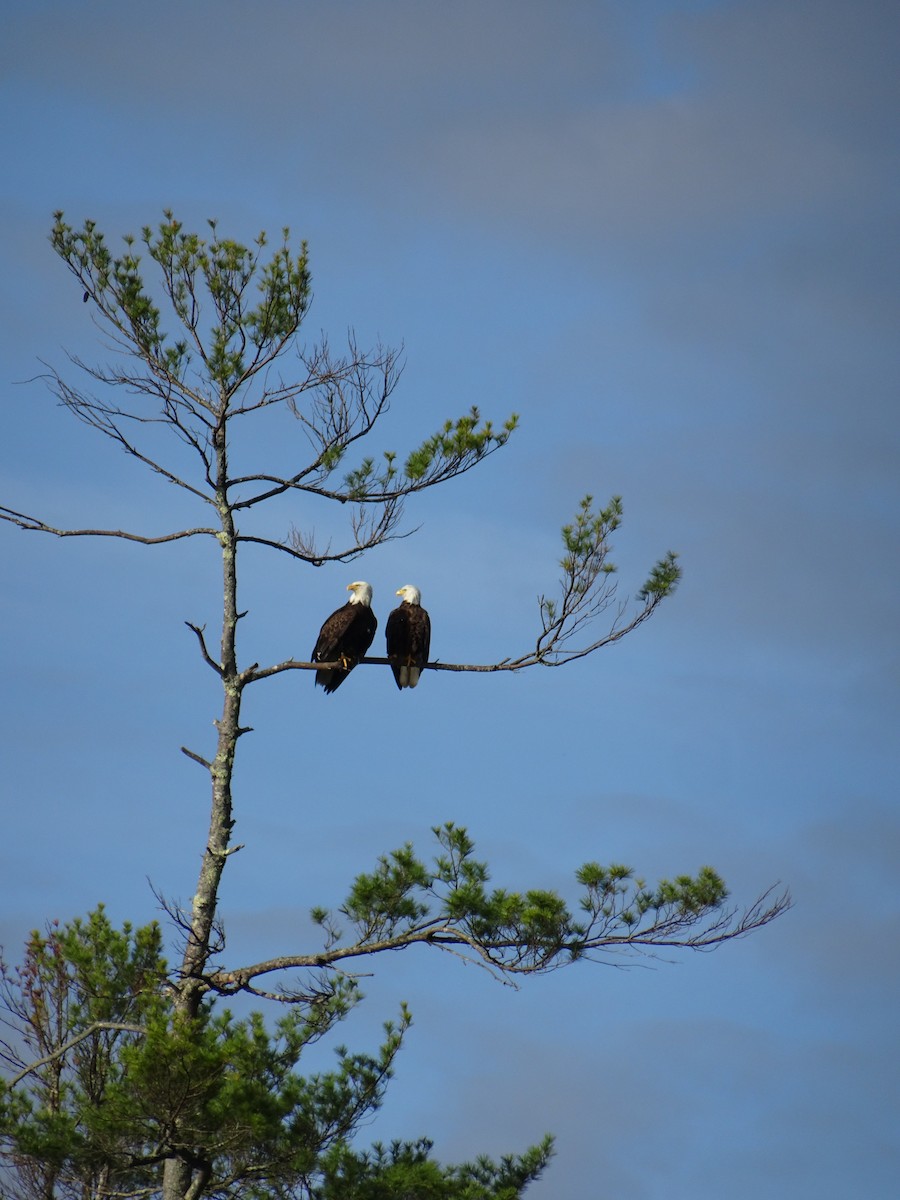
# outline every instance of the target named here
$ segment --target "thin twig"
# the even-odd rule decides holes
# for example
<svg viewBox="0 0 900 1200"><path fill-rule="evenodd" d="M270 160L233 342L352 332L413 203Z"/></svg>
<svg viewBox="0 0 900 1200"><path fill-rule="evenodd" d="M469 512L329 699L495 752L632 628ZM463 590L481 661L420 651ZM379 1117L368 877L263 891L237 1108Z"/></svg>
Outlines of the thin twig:
<svg viewBox="0 0 900 1200"><path fill-rule="evenodd" d="M208 770L211 770L212 764L207 760L198 754L185 747L185 746L180 747L182 753Z"/></svg>
<svg viewBox="0 0 900 1200"><path fill-rule="evenodd" d="M110 1030L143 1034L147 1032L144 1027L128 1023L99 1021L93 1023L82 1032L70 1039L60 1047L32 1063L10 1080L7 1086L11 1088L16 1086L21 1080L41 1067L62 1056L75 1046L99 1030Z"/></svg>
<svg viewBox="0 0 900 1200"><path fill-rule="evenodd" d="M204 635L205 626L200 627L188 621L185 621L186 626L192 630L197 636L200 646L202 655L207 664L221 677L224 673L222 665L214 660L211 656L206 645Z"/></svg>

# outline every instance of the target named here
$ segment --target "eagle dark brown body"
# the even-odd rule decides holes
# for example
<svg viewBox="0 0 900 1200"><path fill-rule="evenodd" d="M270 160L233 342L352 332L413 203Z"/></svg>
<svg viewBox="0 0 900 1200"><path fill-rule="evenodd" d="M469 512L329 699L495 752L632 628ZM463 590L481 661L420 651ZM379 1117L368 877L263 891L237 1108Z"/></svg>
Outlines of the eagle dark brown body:
<svg viewBox="0 0 900 1200"><path fill-rule="evenodd" d="M377 627L377 620L371 608L372 588L368 583L356 582L347 587L352 593L351 599L328 617L322 626L310 662L342 662L342 667L317 670L314 683L322 687L327 695L337 690L369 648L374 638Z"/></svg>
<svg viewBox="0 0 900 1200"><path fill-rule="evenodd" d="M419 590L409 584L396 591L403 599L402 603L389 614L386 627L387 655L390 661L395 680L399 689L417 687L421 673L428 661L430 649L431 625L428 612L421 607L421 599Z"/></svg>

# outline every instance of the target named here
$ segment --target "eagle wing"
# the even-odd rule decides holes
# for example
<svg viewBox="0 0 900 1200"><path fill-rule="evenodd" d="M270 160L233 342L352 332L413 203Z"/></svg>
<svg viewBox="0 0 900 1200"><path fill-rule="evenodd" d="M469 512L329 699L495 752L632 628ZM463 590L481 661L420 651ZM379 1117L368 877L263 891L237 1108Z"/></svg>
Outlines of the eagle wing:
<svg viewBox="0 0 900 1200"><path fill-rule="evenodd" d="M410 605L405 601L390 613L386 627L387 653L398 688L415 687L421 670L427 664L430 648L430 617L426 610L417 605ZM414 667L414 675L409 671Z"/></svg>
<svg viewBox="0 0 900 1200"><path fill-rule="evenodd" d="M328 695L337 689L372 643L377 627L377 619L369 606L348 602L329 616L322 626L310 662L332 662L340 660L348 663L346 667L325 669L316 672L316 684L322 686Z"/></svg>

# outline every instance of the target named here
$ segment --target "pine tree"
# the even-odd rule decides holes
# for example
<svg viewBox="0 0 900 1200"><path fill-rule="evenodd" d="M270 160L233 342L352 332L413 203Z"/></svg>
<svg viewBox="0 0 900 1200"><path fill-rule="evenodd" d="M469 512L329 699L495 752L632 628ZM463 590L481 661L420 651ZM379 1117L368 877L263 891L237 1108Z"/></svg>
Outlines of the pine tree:
<svg viewBox="0 0 900 1200"><path fill-rule="evenodd" d="M428 862L410 844L387 853L354 881L339 912L312 909L323 938L309 952L222 966L225 943L218 919L219 887L233 844L233 782L245 690L284 672L322 666L290 659L264 666L239 655L239 565L248 542L307 564L350 561L398 535L407 501L476 467L506 445L517 426L516 414L496 426L474 409L450 420L401 458L395 451L367 454L358 447L385 414L402 370L399 353L380 345L363 352L352 335L339 354L324 340L305 347L298 338L311 298L307 246L292 250L288 229L272 253L262 233L250 247L221 237L214 221L206 238L187 232L169 211L157 229L144 228L140 240L158 278L151 287L135 238L115 257L91 220L76 231L57 213L50 240L120 353L114 365L97 367L72 359L89 384L78 388L52 368L47 382L66 409L183 493L200 514L200 523L153 535L115 528L63 528L3 506L0 517L21 528L62 537L113 537L148 544L210 538L221 550L222 618L217 647L210 646L203 626L188 622L203 660L222 686L214 751L181 748L210 781L210 824L190 913L168 910L184 941L177 968L166 965L159 926L112 928L102 908L82 919L32 935L20 968L3 967L3 998L12 1032L2 1046L9 1076L0 1093L0 1140L9 1161L6 1190L19 1197L163 1196L165 1200L197 1200L202 1195L364 1200L402 1196L516 1197L545 1168L553 1148L549 1139L520 1156L448 1167L434 1161L428 1140L358 1151L352 1143L360 1122L378 1108L410 1019L404 1008L374 1055L339 1052L333 1071L305 1077L297 1068L305 1047L332 1032L360 996L347 964L422 944L474 959L503 979L537 973L601 955L666 947L708 948L760 928L785 910L790 898L766 893L742 912L728 907L726 885L712 868L649 887L626 866L586 863L574 873L581 892L575 912L556 892L495 889L467 831L450 823L435 829L436 851ZM619 497L598 508L588 495L564 528L559 594L541 598L534 646L515 657L488 664L428 663L429 670L520 671L533 665L560 666L593 653L636 629L673 593L681 573L673 553L654 565L633 606L617 604L611 622L599 623L617 596L609 544L623 517ZM306 450L288 473L232 467L249 422L274 405L293 413ZM283 496L333 503L349 514L349 534L343 546L320 545L310 530L242 532L243 522ZM285 1010L271 1028L260 1013L238 1020L222 1004L240 993L266 998ZM297 979L288 989L267 982L288 972ZM159 430L171 436L174 455L163 455ZM360 664L385 669L388 660L372 656ZM295 365L292 383L279 373L289 360Z"/></svg>

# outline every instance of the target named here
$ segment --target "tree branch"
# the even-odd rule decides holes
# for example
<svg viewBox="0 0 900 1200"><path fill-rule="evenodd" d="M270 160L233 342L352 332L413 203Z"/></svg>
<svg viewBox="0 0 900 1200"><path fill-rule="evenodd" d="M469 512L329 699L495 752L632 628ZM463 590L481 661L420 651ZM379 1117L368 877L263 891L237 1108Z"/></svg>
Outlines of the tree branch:
<svg viewBox="0 0 900 1200"><path fill-rule="evenodd" d="M776 897L771 887L743 912L723 906L728 893L723 881L710 867L702 867L695 876L681 875L650 888L628 867L587 862L574 873L583 890L576 918L558 893L534 888L522 893L488 888L488 865L473 858L474 845L464 829L448 823L433 830L441 849L430 869L415 857L410 843L379 858L375 871L358 875L340 911L356 927L354 940L344 945L334 915L325 909L313 909L312 918L325 934L325 946L314 954L286 954L234 970L216 970L203 977L207 986L224 993L249 990L257 977L286 971L343 969L345 962L423 944L433 945L488 968L506 982L518 975L550 972L580 959L603 955L602 962L621 951L637 949L651 954L670 948L708 950L768 924L792 906L787 890Z"/></svg>
<svg viewBox="0 0 900 1200"><path fill-rule="evenodd" d="M183 745L180 749L182 753L190 759L196 762L207 770L211 770L212 764L207 760L197 753L192 751Z"/></svg>
<svg viewBox="0 0 900 1200"><path fill-rule="evenodd" d="M204 634L205 626L200 627L188 621L185 621L186 626L194 632L198 639L202 655L206 663L222 678L224 671L222 665L211 657L206 645Z"/></svg>
<svg viewBox="0 0 900 1200"><path fill-rule="evenodd" d="M646 617L642 614L639 619L598 641L588 648L553 657L546 652L540 655L530 652L515 659L507 658L491 664L466 664L435 661L424 664L423 669L436 671L482 673L517 672L535 665L554 667L563 665L622 638ZM311 662L290 659L270 667L260 668L257 664L248 668L240 675L243 683L252 683L289 670L331 670L341 667L342 663ZM357 666L389 666L391 660L381 656L366 656L356 660Z"/></svg>
<svg viewBox="0 0 900 1200"><path fill-rule="evenodd" d="M471 964L486 967L495 978L509 986L512 982L507 976L549 973L579 959L591 960L598 953L609 955L634 949L645 949L651 953L661 949L709 950L742 937L770 923L793 906L787 890L767 904L775 888L771 888L741 914L735 925L736 908L723 913L700 933L675 936L674 929L685 922L664 918L639 933L601 934L588 938L572 937L552 947L526 946L516 937L482 940L453 923L430 921L390 937L322 950L314 954L283 955L240 968L214 972L204 979L211 988L225 995L242 991L290 1001L289 994L263 992L251 986L253 980L266 975L293 970L330 969L357 958L404 950L417 945L433 945ZM462 947L470 953L461 953L456 947Z"/></svg>
<svg viewBox="0 0 900 1200"><path fill-rule="evenodd" d="M309 662L290 659L267 668L259 668L257 664L247 668L241 675L241 681L246 684L255 682L289 670L327 670L342 667L342 663ZM425 664L425 669L441 671L495 673L501 671L518 671L525 666L534 665L534 661L514 660L505 660L496 664L483 665L471 664L454 664L435 662ZM358 665L390 666L390 659L379 656L367 656L356 660ZM543 665L559 665L551 662Z"/></svg>
<svg viewBox="0 0 900 1200"><path fill-rule="evenodd" d="M389 541L398 540L411 536L417 529L397 533L392 530L400 516L395 512L384 514L375 522L368 522L365 517L360 518L355 515L350 521L357 539L354 544L340 551L318 550L312 537L292 528L289 541L277 541L262 536L238 534L235 542L253 543L283 552L296 559L314 566L321 566L328 562L350 562L369 549Z"/></svg>
<svg viewBox="0 0 900 1200"><path fill-rule="evenodd" d="M10 1080L7 1086L11 1088L16 1086L21 1080L41 1067L62 1056L75 1046L99 1030L108 1030L146 1034L146 1029L141 1026L123 1022L97 1021L88 1026L84 1031L74 1036L61 1046L29 1065Z"/></svg>
<svg viewBox="0 0 900 1200"><path fill-rule="evenodd" d="M163 416L156 417L124 410L117 406L108 405L69 385L52 366L48 368L51 389L64 407L80 420L117 442L125 452L164 478L208 504L214 504L214 499L141 451L124 433L117 422L126 420L141 424L164 424L174 429L179 436L196 450L203 461L207 483L210 476L210 460L200 443L200 435L186 426L181 419L176 401L172 394L145 377L105 373L86 365L77 358L72 358L73 363L92 377L108 385L125 387L132 391L143 392L163 401ZM208 431L211 427L210 423L204 419ZM196 416L196 411L191 407L190 411Z"/></svg>
<svg viewBox="0 0 900 1200"><path fill-rule="evenodd" d="M378 419L388 410L390 398L403 370L399 362L401 352L379 346L369 355L361 354L351 332L346 357L333 358L326 338L300 357L308 374L301 382L264 393L261 401L234 409L235 416L271 403L284 402L301 425L316 454L314 461L289 477L257 473L229 480L229 487L252 483L269 483L270 487L234 504L234 511L250 507L293 489L308 491L328 497L332 494L316 485L303 484L308 479L322 481L330 475L351 445L371 432ZM309 416L296 402L310 392ZM344 500L350 497L334 493L333 498Z"/></svg>
<svg viewBox="0 0 900 1200"><path fill-rule="evenodd" d="M154 537L148 537L121 530L91 529L76 529L72 530L60 529L49 525L37 518L20 513L4 506L0 506L0 518L27 530L44 532L59 537L81 536L116 537L148 545L160 544L200 535L217 537L217 530L206 527L199 527Z"/></svg>

